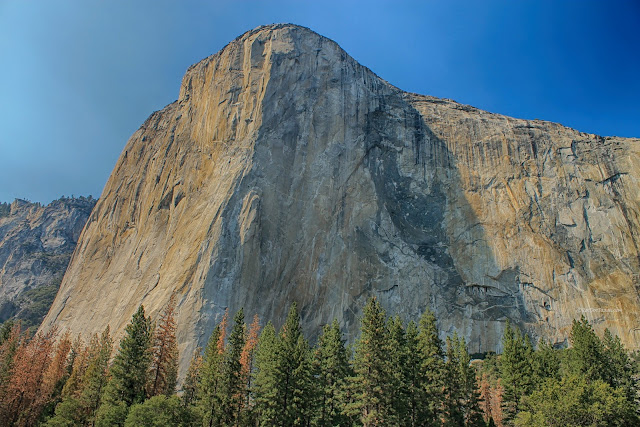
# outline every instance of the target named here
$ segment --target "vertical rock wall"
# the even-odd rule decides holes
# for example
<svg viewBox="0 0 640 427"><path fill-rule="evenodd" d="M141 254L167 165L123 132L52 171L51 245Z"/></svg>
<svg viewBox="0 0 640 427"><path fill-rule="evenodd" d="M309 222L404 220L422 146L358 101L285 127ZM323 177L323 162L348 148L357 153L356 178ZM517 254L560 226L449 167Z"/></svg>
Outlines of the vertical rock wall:
<svg viewBox="0 0 640 427"><path fill-rule="evenodd" d="M305 329L313 338L321 325L336 317L351 339L357 330L362 305L375 294L390 311L415 320L427 306L435 310L444 334L456 330L468 339L471 352L497 349L507 317L535 336L563 342L572 319L584 312L599 328L610 327L631 347L637 346L638 286L638 140L596 137L546 122L530 122L488 113L449 101L402 92L353 60L337 44L302 27L276 24L250 31L186 71L178 101L153 114L128 142L85 229L45 325L87 334L102 330L108 323L119 334L141 302L154 316L176 291L178 298L179 339L183 373L194 348L203 345L226 308L281 322L291 302L298 301Z"/></svg>

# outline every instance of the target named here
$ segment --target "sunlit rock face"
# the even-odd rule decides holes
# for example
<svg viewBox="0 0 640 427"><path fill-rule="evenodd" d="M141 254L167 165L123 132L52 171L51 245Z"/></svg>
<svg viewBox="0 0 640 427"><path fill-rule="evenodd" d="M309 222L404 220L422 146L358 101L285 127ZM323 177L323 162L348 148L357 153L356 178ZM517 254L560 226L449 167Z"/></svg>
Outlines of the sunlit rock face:
<svg viewBox="0 0 640 427"><path fill-rule="evenodd" d="M291 302L297 301L308 337L316 337L320 326L337 318L350 340L357 332L362 307L370 296L377 296L389 312L415 321L426 307L435 311L444 335L456 331L467 338L471 353L498 349L506 318L518 324L535 339L542 336L556 343L565 342L572 320L584 313L600 330L608 327L633 348L639 341L638 253L640 198L640 140L603 137L582 133L553 123L513 119L441 99L402 92L353 60L335 43L307 29L291 25L271 25L248 32L185 72L178 100L152 115L127 143L86 226L44 328L57 324L61 329L90 335L109 325L119 335L140 303L155 317L174 291L177 295L182 374L195 348L203 345L226 308L281 323Z"/></svg>

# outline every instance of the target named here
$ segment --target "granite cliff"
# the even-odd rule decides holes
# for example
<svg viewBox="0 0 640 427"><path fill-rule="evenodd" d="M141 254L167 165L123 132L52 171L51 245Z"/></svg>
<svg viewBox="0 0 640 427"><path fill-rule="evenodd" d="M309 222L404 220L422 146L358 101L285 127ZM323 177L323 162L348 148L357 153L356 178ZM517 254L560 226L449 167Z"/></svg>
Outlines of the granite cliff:
<svg viewBox="0 0 640 427"><path fill-rule="evenodd" d="M96 202L93 198L63 198L56 200L45 206L39 204L17 199L12 204L0 204L0 323L12 318L21 319L25 326L38 326L43 317L47 312L59 285L85 223Z"/></svg>
<svg viewBox="0 0 640 427"><path fill-rule="evenodd" d="M467 338L471 353L498 349L506 319L511 319L535 338L541 337L564 343L572 320L584 314L601 330L608 327L634 349L640 341L639 258L640 221L640 140L590 135L554 123L513 119L442 99L403 92L352 59L337 44L303 27L273 24L246 33L215 54L190 67L183 78L178 100L152 115L128 141L83 232L53 306L43 324L85 334L101 331L108 323L119 334L141 302L154 316L176 291L178 298L179 342L183 372L195 347L203 345L226 308L282 322L290 303L297 300L305 329L312 338L320 326L337 317L347 335L355 333L362 306L374 294L388 310L414 320L427 306L435 311L444 334L456 330Z"/></svg>

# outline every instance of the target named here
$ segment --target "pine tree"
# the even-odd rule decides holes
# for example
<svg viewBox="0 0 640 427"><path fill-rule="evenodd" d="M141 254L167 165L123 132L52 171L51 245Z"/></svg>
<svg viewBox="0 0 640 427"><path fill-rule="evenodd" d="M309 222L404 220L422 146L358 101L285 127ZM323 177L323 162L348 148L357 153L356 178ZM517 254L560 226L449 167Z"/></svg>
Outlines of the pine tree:
<svg viewBox="0 0 640 427"><path fill-rule="evenodd" d="M446 372L444 358L443 344L438 332L435 315L431 310L425 310L419 322L418 344L419 366L416 381L416 425L441 425L440 420L443 416L445 378Z"/></svg>
<svg viewBox="0 0 640 427"><path fill-rule="evenodd" d="M142 304L133 316L131 321L125 329L125 336L120 342L120 346L110 371L111 377L105 388L100 407L96 416L96 425L100 426L115 425L123 425L130 405L145 401L148 370L151 362L151 348L153 332L151 319L145 316L144 308Z"/></svg>
<svg viewBox="0 0 640 427"><path fill-rule="evenodd" d="M389 319L388 324L390 344L390 354L392 383L391 400L391 409L392 411L390 420L393 424L400 425L404 425L408 418L409 387L406 380L407 360L406 336L403 323L397 314L395 317Z"/></svg>
<svg viewBox="0 0 640 427"><path fill-rule="evenodd" d="M634 380L638 373L638 365L633 363L622 343L620 339L617 335L613 335L608 329L605 329L603 340L603 357L605 364L605 369L603 373L603 380L612 387L622 389L629 402L633 404L638 392L638 383Z"/></svg>
<svg viewBox="0 0 640 427"><path fill-rule="evenodd" d="M280 333L276 335L272 324L268 323L263 330L256 349L256 369L252 394L255 402L254 412L258 424L263 426L280 425L293 426L308 425L312 414L311 409L312 399L311 352L307 343L302 334L296 303L293 303Z"/></svg>
<svg viewBox="0 0 640 427"><path fill-rule="evenodd" d="M219 325L215 327L210 337L205 350L200 368L199 382L197 388L197 407L202 418L204 426L213 426L218 424L220 419L221 403L219 399L220 387L221 367L223 354L219 350L219 339L222 333Z"/></svg>
<svg viewBox="0 0 640 427"><path fill-rule="evenodd" d="M253 374L254 378L251 393L255 402L254 415L259 426L271 426L276 425L277 415L279 408L278 394L279 390L278 365L279 340L272 322L268 322L263 329L258 342L255 353L255 362L256 370Z"/></svg>
<svg viewBox="0 0 640 427"><path fill-rule="evenodd" d="M502 383L504 388L503 401L503 420L506 424L510 424L518 411L521 398L530 393L533 389L533 350L529 338L523 335L518 328L513 329L508 321L507 322L502 340L503 348L503 352L500 358L501 373Z"/></svg>
<svg viewBox="0 0 640 427"><path fill-rule="evenodd" d="M224 352L221 367L221 374L220 395L219 400L221 404L221 421L222 425L237 425L244 400L244 379L242 375L242 366L241 362L242 352L245 345L245 332L246 326L244 322L244 314L241 308L234 317L234 324L230 335L228 344Z"/></svg>
<svg viewBox="0 0 640 427"><path fill-rule="evenodd" d="M603 379L603 375L606 371L606 363L604 359L604 347L601 340L595 333L591 325L583 315L579 321L573 320L572 328L569 339L572 347L567 351L567 367L569 372L578 375L583 375L589 380Z"/></svg>
<svg viewBox="0 0 640 427"><path fill-rule="evenodd" d="M278 394L280 407L279 412L279 420L282 425L293 426L307 425L310 421L312 400L311 353L307 341L303 337L296 303L293 303L286 320L280 332L279 347L277 354L277 374L280 384L280 389Z"/></svg>
<svg viewBox="0 0 640 427"><path fill-rule="evenodd" d="M533 382L536 387L541 385L548 378L552 378L559 379L560 373L560 359L557 351L547 342L543 339L540 339L537 350L533 354L533 362L532 366Z"/></svg>
<svg viewBox="0 0 640 427"><path fill-rule="evenodd" d="M349 379L349 393L351 397L345 409L346 414L359 418L361 423L365 426L379 426L388 424L392 415L391 400L391 395L393 391L392 368L389 357L391 352L389 333L386 323L386 314L376 298L371 298L364 308L361 325L360 336L356 343L353 364L354 376Z"/></svg>
<svg viewBox="0 0 640 427"><path fill-rule="evenodd" d="M89 351L87 346L80 335L78 335L72 344L71 353L69 359L69 377L65 383L61 393L63 399L69 395L74 395L80 387L80 382L86 368L88 361L88 357ZM97 343L98 339L96 334L94 337Z"/></svg>
<svg viewBox="0 0 640 427"><path fill-rule="evenodd" d="M461 393L460 405L463 416L465 426L485 426L480 407L480 398L475 369L470 364L470 358L464 337L457 339L456 344Z"/></svg>
<svg viewBox="0 0 640 427"><path fill-rule="evenodd" d="M193 355L184 381L183 388L182 403L184 407L191 407L195 406L198 393L198 385L201 381L200 376L200 371L203 360L201 347L198 347L195 351Z"/></svg>
<svg viewBox="0 0 640 427"><path fill-rule="evenodd" d="M313 424L319 426L351 425L350 421L343 413L344 405L343 400L344 390L347 378L350 374L349 359L337 320L334 319L331 325L325 326L319 339L314 353L313 370L318 392L316 398L318 404Z"/></svg>
<svg viewBox="0 0 640 427"><path fill-rule="evenodd" d="M445 384L444 391L443 417L445 426L464 426L464 413L461 405L463 396L463 379L461 375L458 344L459 339L456 332L453 337L447 337L446 342Z"/></svg>
<svg viewBox="0 0 640 427"><path fill-rule="evenodd" d="M154 334L151 364L148 375L149 381L147 385L147 397L163 394L169 396L174 395L177 380L178 357L179 357L175 333L177 328L175 317L175 294L172 294L168 303L161 315Z"/></svg>
<svg viewBox="0 0 640 427"><path fill-rule="evenodd" d="M82 411L81 419L89 423L93 423L97 409L98 410L102 396L108 381L109 362L113 349L113 340L110 334L110 329L108 325L102 333L98 342L91 350L87 366L81 381L82 387L79 393L79 397L80 407Z"/></svg>
<svg viewBox="0 0 640 427"><path fill-rule="evenodd" d="M405 336L405 364L402 370L404 383L406 388L406 415L404 420L400 420L402 425L414 427L421 426L426 424L425 420L421 420L419 415L422 411L421 404L421 396L424 396L424 392L422 380L423 376L421 371L422 359L419 349L419 332L415 323L411 320L407 326Z"/></svg>

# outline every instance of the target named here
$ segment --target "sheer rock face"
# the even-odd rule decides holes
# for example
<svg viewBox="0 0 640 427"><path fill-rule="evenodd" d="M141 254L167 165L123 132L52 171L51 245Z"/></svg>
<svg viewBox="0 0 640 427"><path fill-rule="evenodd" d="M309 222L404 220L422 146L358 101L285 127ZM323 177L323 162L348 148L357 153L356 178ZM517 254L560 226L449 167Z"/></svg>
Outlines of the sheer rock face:
<svg viewBox="0 0 640 427"><path fill-rule="evenodd" d="M64 198L54 201L46 206L17 199L9 206L9 210L0 215L0 323L21 312L26 301L22 301L20 297L27 291L59 282L65 271L84 225L96 201L82 197L77 199L73 198Z"/></svg>
<svg viewBox="0 0 640 427"><path fill-rule="evenodd" d="M226 308L281 323L291 302L298 301L307 333L313 338L321 326L336 316L351 340L357 331L359 314L367 298L375 294L390 312L415 320L427 306L435 311L444 334L457 330L467 338L471 352L497 350L507 317L534 336L564 342L573 319L584 313L600 329L608 327L634 349L640 341L639 318L640 140L588 135L553 123L512 119L441 99L402 92L360 65L333 42L302 27L275 24L248 32L214 55L188 69L177 101L151 116L129 140L84 231L45 325L87 334L101 331L107 324L120 333L141 302L155 316L175 291L179 302L179 337L183 373L196 346L203 346Z"/></svg>

